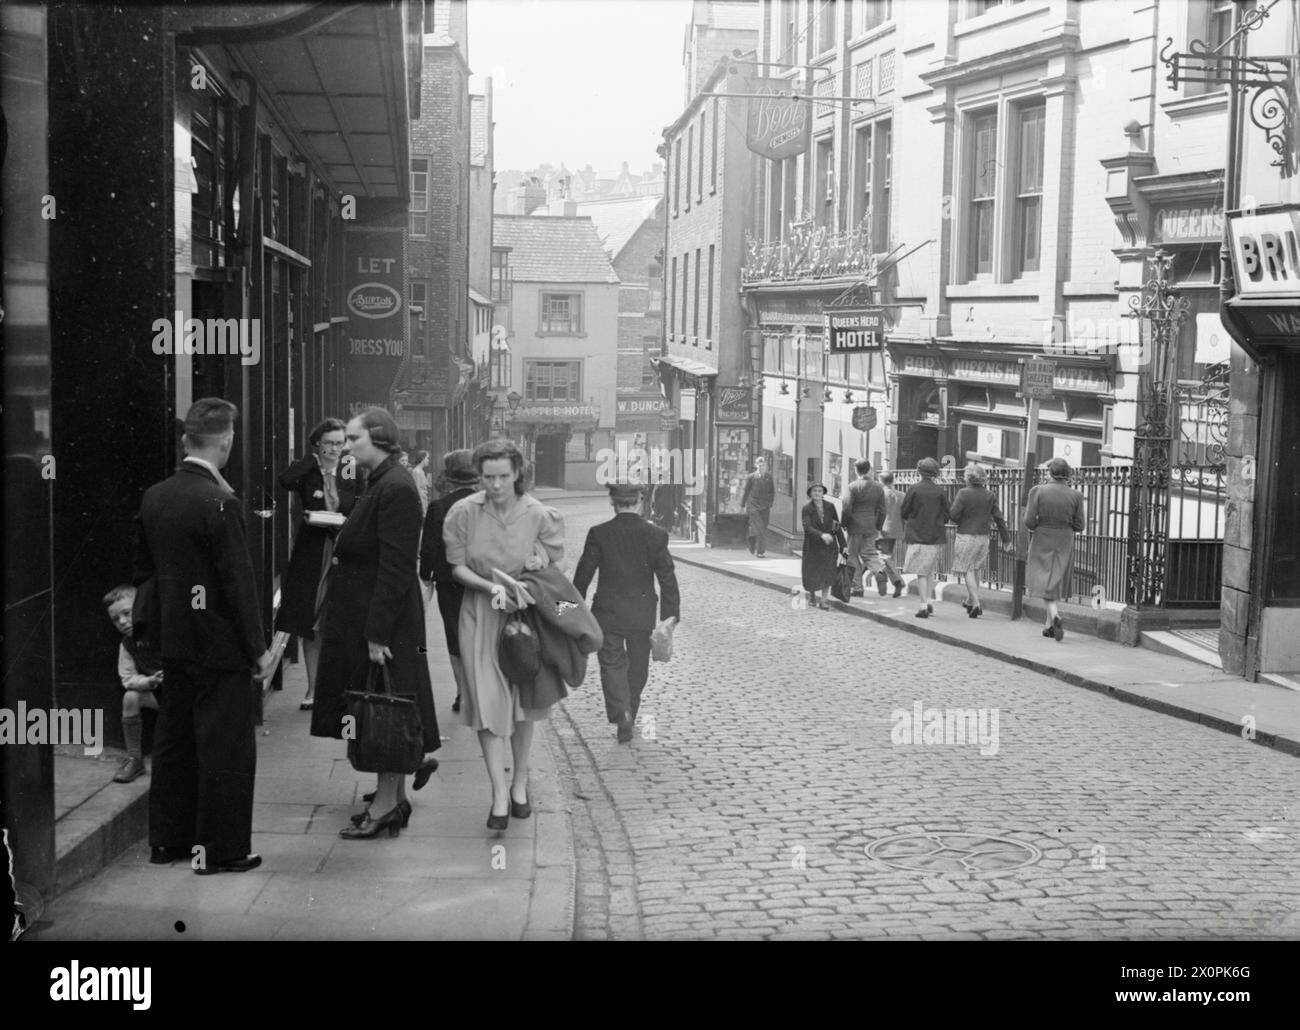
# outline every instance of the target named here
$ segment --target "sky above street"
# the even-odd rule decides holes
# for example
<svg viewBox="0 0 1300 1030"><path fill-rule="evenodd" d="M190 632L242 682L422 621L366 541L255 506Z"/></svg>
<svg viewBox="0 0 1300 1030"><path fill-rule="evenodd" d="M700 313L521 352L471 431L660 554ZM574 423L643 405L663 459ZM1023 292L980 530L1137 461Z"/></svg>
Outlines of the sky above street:
<svg viewBox="0 0 1300 1030"><path fill-rule="evenodd" d="M617 170L625 160L635 174L653 164L663 128L674 120L683 108L682 40L690 17L691 0L468 0L469 60L476 86L484 75L493 78L496 169L527 169L545 162L575 168L590 164L598 171Z"/></svg>

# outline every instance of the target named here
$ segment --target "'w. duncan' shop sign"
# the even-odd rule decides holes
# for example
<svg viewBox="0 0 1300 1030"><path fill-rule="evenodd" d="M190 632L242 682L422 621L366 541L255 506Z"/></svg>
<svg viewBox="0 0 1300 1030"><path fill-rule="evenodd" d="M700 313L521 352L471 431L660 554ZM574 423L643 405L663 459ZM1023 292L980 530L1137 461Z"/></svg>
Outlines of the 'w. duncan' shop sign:
<svg viewBox="0 0 1300 1030"><path fill-rule="evenodd" d="M825 313L825 328L830 354L856 353L880 350L886 327L883 310L879 308L865 308L861 309L830 312Z"/></svg>
<svg viewBox="0 0 1300 1030"><path fill-rule="evenodd" d="M808 145L811 120L810 116L811 102L790 98L794 82L776 79L756 77L746 80L749 92L746 144L751 151L772 160L781 160L804 152Z"/></svg>

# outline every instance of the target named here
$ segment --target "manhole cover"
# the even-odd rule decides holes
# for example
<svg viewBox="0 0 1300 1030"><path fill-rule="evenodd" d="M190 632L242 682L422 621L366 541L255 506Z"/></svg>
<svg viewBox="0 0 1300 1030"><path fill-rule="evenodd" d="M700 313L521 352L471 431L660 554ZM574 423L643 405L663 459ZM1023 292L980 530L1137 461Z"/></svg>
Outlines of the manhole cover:
<svg viewBox="0 0 1300 1030"><path fill-rule="evenodd" d="M981 873L1010 871L1035 863L1042 853L1032 845L1012 839L977 833L951 832L901 834L876 840L865 848L866 856L894 868L932 872Z"/></svg>

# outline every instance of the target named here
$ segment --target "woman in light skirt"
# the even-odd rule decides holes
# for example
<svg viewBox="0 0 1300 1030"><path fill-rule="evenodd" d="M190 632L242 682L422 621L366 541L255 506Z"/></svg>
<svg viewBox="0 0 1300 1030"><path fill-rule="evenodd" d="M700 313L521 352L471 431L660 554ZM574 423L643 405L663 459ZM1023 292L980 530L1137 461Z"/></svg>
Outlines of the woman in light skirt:
<svg viewBox="0 0 1300 1030"><path fill-rule="evenodd" d="M996 525L1003 544L1009 543L1010 536L996 497L987 487L987 473L984 467L976 462L966 467L964 475L966 486L958 492L950 511L950 519L957 524L952 572L964 578L968 598L963 604L970 618L977 618L983 613L977 586L980 576L988 567L990 525Z"/></svg>

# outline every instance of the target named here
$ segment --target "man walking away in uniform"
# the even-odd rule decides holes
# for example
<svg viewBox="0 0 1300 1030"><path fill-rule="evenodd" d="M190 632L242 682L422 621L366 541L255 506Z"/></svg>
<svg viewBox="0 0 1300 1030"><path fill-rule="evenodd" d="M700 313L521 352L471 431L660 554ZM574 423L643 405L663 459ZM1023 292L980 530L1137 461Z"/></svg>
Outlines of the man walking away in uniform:
<svg viewBox="0 0 1300 1030"><path fill-rule="evenodd" d="M598 654L608 721L617 724L619 743L632 741L633 728L648 675L651 633L655 625L656 599L661 620L680 618L679 593L666 531L647 522L638 513L640 488L626 484L610 484L609 489L614 518L590 529L574 577L574 586L584 598L594 575L599 574L597 591L591 607L605 638ZM657 577L660 593L657 599L653 583Z"/></svg>
<svg viewBox="0 0 1300 1030"><path fill-rule="evenodd" d="M747 541L750 552L761 558L765 557L766 533L771 508L774 502L775 493L774 482L766 467L766 460L761 456L755 459L755 471L747 477L741 501L748 515Z"/></svg>
<svg viewBox="0 0 1300 1030"><path fill-rule="evenodd" d="M858 478L851 484L842 502L842 522L848 529L848 559L854 574L853 596L862 596L865 585L864 573L875 573L882 597L884 578L887 572L895 586L897 597L901 592L903 582L896 570L878 553L876 543L879 532L885 523L887 512L886 496L883 487L872 478L872 466L864 459L854 463Z"/></svg>
<svg viewBox="0 0 1300 1030"><path fill-rule="evenodd" d="M144 634L161 652L165 684L156 734L149 818L153 864L164 864L194 856L197 873L243 872L261 865L261 857L251 853L251 829L256 757L253 680L265 681L275 667L264 637L253 567L247 547L241 505L221 473L233 448L236 406L220 398L203 398L191 405L184 424L185 460L171 477L145 491L139 515L140 532L133 579L137 585L154 576L156 601L145 614Z"/></svg>

